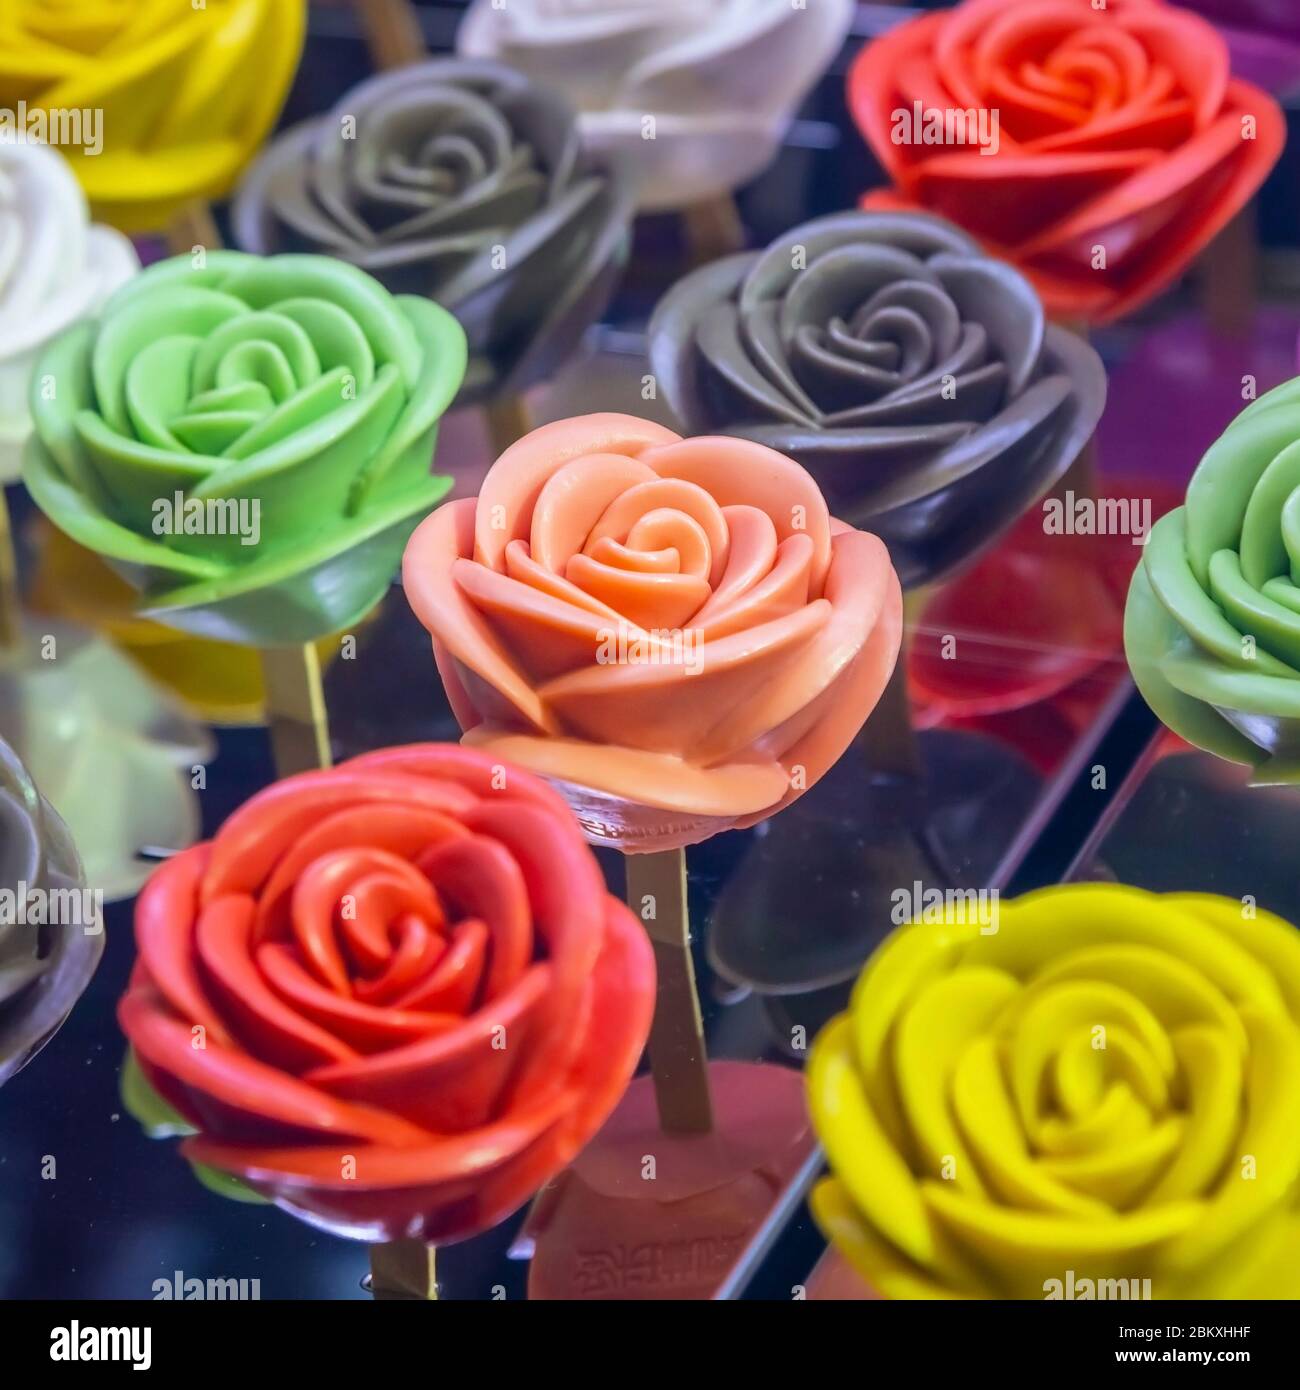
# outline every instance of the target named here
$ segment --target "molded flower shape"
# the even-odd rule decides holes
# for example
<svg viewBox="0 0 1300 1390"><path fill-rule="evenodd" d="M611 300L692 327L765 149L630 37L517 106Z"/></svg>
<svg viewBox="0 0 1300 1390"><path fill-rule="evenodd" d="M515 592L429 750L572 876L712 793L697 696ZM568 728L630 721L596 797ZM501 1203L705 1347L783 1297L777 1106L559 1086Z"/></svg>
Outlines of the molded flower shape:
<svg viewBox="0 0 1300 1390"><path fill-rule="evenodd" d="M1295 1298L1300 1284L1300 935L1283 920L1213 895L1156 895L1120 886L1076 885L1044 890L1000 906L991 934L956 907L896 931L867 963L847 1012L822 1030L811 1052L807 1079L811 1111L833 1174L812 1195L817 1221L877 1291L889 1297L1069 1298L1085 1279L1125 1290L1109 1297L1204 1298Z"/></svg>
<svg viewBox="0 0 1300 1390"><path fill-rule="evenodd" d="M97 915L83 914L85 881L80 860L66 828L35 787L26 770L7 743L0 741L0 1084L17 1072L57 1032L91 979L104 948L103 924Z"/></svg>
<svg viewBox="0 0 1300 1390"><path fill-rule="evenodd" d="M462 381L466 353L464 335L449 313L421 298L391 296L365 272L329 258L212 252L199 269L182 256L149 268L112 298L98 321L66 333L47 351L36 370L57 389L32 391L35 436L28 447L23 476L37 504L70 537L100 554L140 593L146 615L195 634L259 646L302 643L350 626L384 595L411 527L452 485L429 472L438 422Z"/></svg>
<svg viewBox="0 0 1300 1390"><path fill-rule="evenodd" d="M457 47L466 57L497 58L566 93L579 110L583 140L592 151L623 154L639 173L641 207L652 210L675 209L732 190L759 174L777 155L786 130L797 109L840 50L853 17L853 0L809 0L800 7L763 0L602 0L511 0L508 6L473 0L457 35Z"/></svg>
<svg viewBox="0 0 1300 1390"><path fill-rule="evenodd" d="M49 127L50 142L62 145L98 219L131 234L161 230L184 203L223 197L274 125L296 71L304 39L306 16L305 0L206 0L203 5L132 0L13 0L0 20L6 106L26 105L26 131L39 121Z"/></svg>
<svg viewBox="0 0 1300 1390"><path fill-rule="evenodd" d="M305 250L340 256L375 275L390 291L427 295L455 315L469 335L471 361L461 401L522 392L544 378L577 348L584 332L605 310L626 258L632 204L626 176L582 158L575 118L560 97L501 64L442 60L402 68L371 79L341 98L334 111L288 130L262 155L242 186L234 211L236 238L250 252Z"/></svg>
<svg viewBox="0 0 1300 1390"><path fill-rule="evenodd" d="M109 296L138 271L139 263L130 241L110 228L90 225L86 199L64 158L46 146L0 143L0 484L13 480L19 473L23 446L33 427L28 402L33 367L38 354L62 331L97 312Z"/></svg>
<svg viewBox="0 0 1300 1390"><path fill-rule="evenodd" d="M1235 762L1251 765L1260 783L1300 782L1300 589L1296 581L1300 550L1300 378L1265 395L1242 412L1201 461L1188 487L1185 505L1155 523L1130 589L1125 621L1125 645L1134 680L1157 716L1188 742Z"/></svg>
<svg viewBox="0 0 1300 1390"><path fill-rule="evenodd" d="M1174 282L1257 191L1280 155L1286 138L1283 114L1269 95L1230 75L1228 45L1210 23L1162 0L1051 0L1026 7L997 0L967 0L953 9L907 22L868 45L851 71L848 95L855 118L895 188L867 195L865 206L888 209L926 209L952 219L1028 275L1053 315L1107 323L1141 307Z"/></svg>
<svg viewBox="0 0 1300 1390"><path fill-rule="evenodd" d="M882 542L832 519L812 478L794 462L758 444L719 438L682 439L663 427L630 417L606 413L542 426L507 450L488 472L478 498L448 503L420 526L407 547L402 576L411 607L433 636L435 658L466 742L558 782L592 839L635 853L674 848L763 820L794 800L834 764L872 711L893 670L901 639L901 590Z"/></svg>
<svg viewBox="0 0 1300 1390"><path fill-rule="evenodd" d="M137 964L118 1019L150 1084L198 1133L182 1147L187 1159L232 1176L313 1224L374 1240L409 1236L440 1242L465 1238L500 1222L568 1163L603 1123L628 1085L647 1037L656 985L652 949L636 916L607 893L596 862L561 799L537 779L469 749L426 744L389 750L277 783L237 810L213 839L159 868L139 901L136 914Z"/></svg>
<svg viewBox="0 0 1300 1390"><path fill-rule="evenodd" d="M965 562L1050 488L1079 454L1100 419L1107 387L1098 354L1071 333L1045 323L1042 306L1030 285L1009 266L991 259L959 230L932 217L849 212L797 227L763 252L728 257L684 277L661 302L650 325L650 358L661 390L686 429L730 434L760 442L797 460L812 473L838 515L883 537L905 586L927 582Z"/></svg>

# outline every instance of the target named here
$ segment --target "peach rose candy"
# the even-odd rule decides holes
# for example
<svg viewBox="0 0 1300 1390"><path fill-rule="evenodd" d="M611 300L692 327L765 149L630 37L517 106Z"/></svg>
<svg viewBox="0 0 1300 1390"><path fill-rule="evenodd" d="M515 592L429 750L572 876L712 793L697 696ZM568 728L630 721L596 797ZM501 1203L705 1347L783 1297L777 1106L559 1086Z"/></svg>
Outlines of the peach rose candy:
<svg viewBox="0 0 1300 1390"><path fill-rule="evenodd" d="M728 438L683 438L657 425L624 415L598 414L546 425L516 443L490 469L478 498L447 503L418 527L405 552L404 581L408 600L433 638L434 654L466 742L552 779L575 807L589 838L631 852L674 849L763 820L796 799L835 763L870 714L892 674L901 640L902 592L882 541L834 520L810 474L790 459L760 444Z"/></svg>

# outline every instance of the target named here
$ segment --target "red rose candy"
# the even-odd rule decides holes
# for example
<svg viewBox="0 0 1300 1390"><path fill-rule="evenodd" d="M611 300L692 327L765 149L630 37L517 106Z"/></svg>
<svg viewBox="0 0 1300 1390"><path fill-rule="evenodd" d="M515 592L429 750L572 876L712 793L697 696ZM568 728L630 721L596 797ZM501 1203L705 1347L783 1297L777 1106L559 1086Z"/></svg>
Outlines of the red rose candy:
<svg viewBox="0 0 1300 1390"><path fill-rule="evenodd" d="M1231 74L1229 49L1223 35L1199 16L1162 0L969 1L903 24L866 46L849 74L849 103L856 121L894 186L866 196L865 207L932 211L957 223L1031 280L1050 313L1059 317L1111 322L1143 306L1175 281L1255 194L1280 156L1286 137L1285 117L1272 97Z"/></svg>
<svg viewBox="0 0 1300 1390"><path fill-rule="evenodd" d="M148 1080L199 1132L182 1145L187 1158L227 1172L314 1225L373 1240L413 1237L442 1244L486 1230L520 1206L572 1159L603 1123L629 1084L648 1034L656 987L652 950L636 916L607 892L597 864L565 803L538 778L471 749L426 745L391 749L280 782L252 798L208 841L165 863L141 894L136 913L138 962L118 1014Z"/></svg>

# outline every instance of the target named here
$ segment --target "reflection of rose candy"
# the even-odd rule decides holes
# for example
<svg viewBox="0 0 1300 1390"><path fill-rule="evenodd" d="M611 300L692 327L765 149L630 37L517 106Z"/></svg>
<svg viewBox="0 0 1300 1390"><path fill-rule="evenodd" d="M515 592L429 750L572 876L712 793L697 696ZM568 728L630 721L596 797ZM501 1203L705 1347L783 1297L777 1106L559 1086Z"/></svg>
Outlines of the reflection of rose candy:
<svg viewBox="0 0 1300 1390"><path fill-rule="evenodd" d="M187 201L225 196L246 161L273 127L297 67L305 29L305 0L229 0L143 5L130 0L11 0L5 7L3 92L6 106L25 104L29 117L38 112L72 113L101 121L102 149L83 138L83 148L69 145L65 151L98 219L131 233L160 230Z"/></svg>
<svg viewBox="0 0 1300 1390"><path fill-rule="evenodd" d="M1294 1298L1300 1287L1300 934L1263 910L1246 919L1242 902L1200 895L1158 896L1119 886L1079 885L1045 890L1001 906L996 934L954 919L901 927L868 962L848 1012L824 1029L813 1046L808 1069L809 1104L833 1174L812 1195L817 1221L877 1291L889 1297L1056 1298L1094 1296L1097 1280L1121 1281L1131 1298Z"/></svg>
<svg viewBox="0 0 1300 1390"><path fill-rule="evenodd" d="M0 914L0 1083L12 1076L53 1036L87 986L102 953L104 942L102 921L72 919L83 914L67 911L69 901L83 902L84 876L79 858L65 827L32 783L26 771L7 744L0 742L0 889L7 899ZM35 908L18 910L18 895L39 895L43 925L34 925Z"/></svg>
<svg viewBox="0 0 1300 1390"><path fill-rule="evenodd" d="M562 91L579 110L583 137L590 150L624 154L641 175L641 206L654 210L679 208L731 190L753 178L776 156L787 125L805 96L839 51L852 20L852 0L809 0L802 6L768 0L619 0L512 0L505 7L488 0L474 0L458 32L457 47L465 56L497 58Z"/></svg>
<svg viewBox="0 0 1300 1390"><path fill-rule="evenodd" d="M1134 680L1155 712L1175 732L1197 746L1252 767L1261 782L1300 782L1300 589L1294 580L1300 557L1300 382L1299 378L1262 397L1242 412L1204 457L1188 485L1185 505L1163 517L1153 528L1130 590L1125 622L1125 645Z"/></svg>
<svg viewBox="0 0 1300 1390"><path fill-rule="evenodd" d="M794 800L837 760L874 707L893 669L901 638L901 592L882 543L833 520L812 479L797 464L759 445L729 439L682 439L662 427L621 415L594 415L541 427L506 451L488 473L478 498L447 504L421 525L407 547L403 572L407 597L429 632L450 700L470 744L562 783L593 838L629 851L669 850L766 818Z"/></svg>
<svg viewBox="0 0 1300 1390"><path fill-rule="evenodd" d="M19 471L22 447L32 427L27 398L36 357L57 334L97 311L111 294L138 270L138 261L129 240L109 228L91 225L85 198L64 158L44 145L0 143L0 483L12 480Z"/></svg>
<svg viewBox="0 0 1300 1390"><path fill-rule="evenodd" d="M276 784L235 812L212 841L166 863L145 889L135 914L139 962L119 1007L120 1021L153 1088L199 1132L183 1146L187 1157L237 1178L313 1224L370 1239L460 1240L498 1223L559 1172L599 1129L630 1081L648 1034L656 978L650 944L636 917L606 891L598 867L562 801L536 778L470 749L425 745L392 749ZM206 1047L192 1047L192 1033L202 1027Z"/></svg>
<svg viewBox="0 0 1300 1390"><path fill-rule="evenodd" d="M650 359L665 397L687 431L724 433L755 440L797 460L815 476L836 514L884 538L905 585L926 582L962 564L1043 494L1076 458L1100 418L1107 382L1097 353L1073 335L1045 323L1042 306L1029 284L1010 267L988 257L958 229L931 217L850 212L820 219L788 232L765 251L726 258L684 277L661 302L650 327Z"/></svg>
<svg viewBox="0 0 1300 1390"><path fill-rule="evenodd" d="M1286 137L1283 115L1271 97L1230 75L1228 50L1222 36L1204 20L1162 0L1055 0L1042 6L1007 5L1004 0L967 0L954 8L903 24L865 47L851 74L849 95L855 118L895 188L868 195L865 205L885 209L925 209L952 219L1029 276L1052 314L1101 322L1121 318L1169 286L1252 197L1280 155ZM924 112L999 113L999 146L995 156L971 145L896 143L897 112L913 112L918 102Z"/></svg>
<svg viewBox="0 0 1300 1390"><path fill-rule="evenodd" d="M333 112L294 127L274 143L255 165L242 187L234 212L237 240L248 251L309 250L343 257L374 275L391 290L429 296L458 317L469 337L471 362L461 401L526 390L572 352L586 329L604 309L624 260L630 209L626 180L617 170L586 164L579 154L575 119L558 96L501 64L441 60L401 68L372 79L342 97Z"/></svg>
<svg viewBox="0 0 1300 1390"><path fill-rule="evenodd" d="M211 251L199 269L183 256L152 267L112 298L97 323L66 333L48 351L37 368L59 382L54 399L33 395L36 432L26 455L24 478L37 504L73 539L103 555L141 594L149 615L186 631L257 646L306 642L352 624L384 595L409 528L451 485L429 472L439 418L458 390L465 364L465 336L448 313L423 298L393 296L357 268L320 256L263 258Z"/></svg>

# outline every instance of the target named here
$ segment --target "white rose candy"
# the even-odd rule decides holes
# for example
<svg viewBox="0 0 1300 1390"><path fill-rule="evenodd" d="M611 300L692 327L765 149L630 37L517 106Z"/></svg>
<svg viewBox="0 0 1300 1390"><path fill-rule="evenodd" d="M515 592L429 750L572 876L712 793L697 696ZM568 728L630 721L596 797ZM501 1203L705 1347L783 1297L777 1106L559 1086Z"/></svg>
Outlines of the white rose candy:
<svg viewBox="0 0 1300 1390"><path fill-rule="evenodd" d="M87 201L71 169L57 151L40 144L0 143L0 484L18 475L23 447L32 427L27 394L36 357L56 335L97 311L107 298L140 268L131 241L113 229L90 224Z"/></svg>
<svg viewBox="0 0 1300 1390"><path fill-rule="evenodd" d="M591 151L625 155L641 176L640 206L647 211L676 209L728 192L753 178L774 159L796 109L842 47L854 13L853 0L510 0L502 7L489 0L473 0L457 34L457 49L464 56L499 59L562 91L579 111L583 138Z"/></svg>

